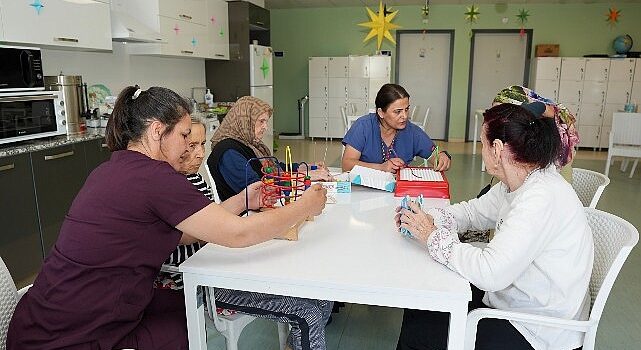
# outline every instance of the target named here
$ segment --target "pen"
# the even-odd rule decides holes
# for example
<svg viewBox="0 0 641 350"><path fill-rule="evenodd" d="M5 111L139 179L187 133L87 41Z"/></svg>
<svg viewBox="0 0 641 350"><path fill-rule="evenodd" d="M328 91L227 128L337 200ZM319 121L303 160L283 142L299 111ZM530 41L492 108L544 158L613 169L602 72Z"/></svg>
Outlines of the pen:
<svg viewBox="0 0 641 350"><path fill-rule="evenodd" d="M396 158L398 158L403 159L401 158L400 158L393 147L390 147L390 151L393 153ZM393 162L392 162L395 166L397 164ZM402 166L405 164L400 165Z"/></svg>

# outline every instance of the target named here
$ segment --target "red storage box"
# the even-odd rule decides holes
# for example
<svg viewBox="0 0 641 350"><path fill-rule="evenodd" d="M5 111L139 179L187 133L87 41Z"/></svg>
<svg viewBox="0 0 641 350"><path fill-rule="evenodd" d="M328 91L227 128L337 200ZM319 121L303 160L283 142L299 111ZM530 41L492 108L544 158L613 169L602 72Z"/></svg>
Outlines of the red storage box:
<svg viewBox="0 0 641 350"><path fill-rule="evenodd" d="M432 181L410 180L401 180L401 171L398 171L396 175L396 180L395 197L401 197L408 195L412 197L416 197L421 194L426 198L431 198L450 199L449 184L446 177L443 172L440 172L443 180L441 181ZM400 170L409 169L411 171L415 169L418 172L426 168L416 167L408 167Z"/></svg>

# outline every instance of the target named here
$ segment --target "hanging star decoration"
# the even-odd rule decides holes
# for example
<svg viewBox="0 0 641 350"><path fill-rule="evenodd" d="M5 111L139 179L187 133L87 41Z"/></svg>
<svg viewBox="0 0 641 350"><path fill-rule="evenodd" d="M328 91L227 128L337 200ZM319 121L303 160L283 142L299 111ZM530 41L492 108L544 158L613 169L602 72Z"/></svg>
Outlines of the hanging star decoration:
<svg viewBox="0 0 641 350"><path fill-rule="evenodd" d="M465 20L469 22L470 23L475 23L479 18L480 13L479 11L479 7L478 7L473 4L469 7L467 7L467 12L465 12Z"/></svg>
<svg viewBox="0 0 641 350"><path fill-rule="evenodd" d="M617 10L614 6L613 8L609 8L609 10L607 14L606 13L607 18L606 21L611 25L616 25L620 19L618 18L622 16L621 11L622 10Z"/></svg>
<svg viewBox="0 0 641 350"><path fill-rule="evenodd" d="M519 34L522 37L524 37L526 33L524 27L524 25L528 20L529 15L530 17L529 10L524 9L520 9L518 14L516 16L518 21L520 22L521 26Z"/></svg>
<svg viewBox="0 0 641 350"><path fill-rule="evenodd" d="M426 1L425 5L421 8L421 16L425 18L429 16L430 9L429 5L429 1Z"/></svg>
<svg viewBox="0 0 641 350"><path fill-rule="evenodd" d="M379 9L377 14L368 8L366 8L371 21L357 24L364 27L371 28L370 31L363 41L366 42L370 39L376 36L377 38L377 50L380 50L383 39L384 37L394 44L396 44L394 37L391 35L390 31L401 27L391 22L397 14L398 10L392 12L387 15L385 13L386 9L383 7L382 0L379 4Z"/></svg>
<svg viewBox="0 0 641 350"><path fill-rule="evenodd" d="M265 78L268 76L269 72L269 63L266 57L263 57L262 64L260 67L261 70L263 74L264 79Z"/></svg>
<svg viewBox="0 0 641 350"><path fill-rule="evenodd" d="M33 3L29 4L29 6L33 7L36 11L39 16L40 12L44 6L41 2L41 0L34 0Z"/></svg>

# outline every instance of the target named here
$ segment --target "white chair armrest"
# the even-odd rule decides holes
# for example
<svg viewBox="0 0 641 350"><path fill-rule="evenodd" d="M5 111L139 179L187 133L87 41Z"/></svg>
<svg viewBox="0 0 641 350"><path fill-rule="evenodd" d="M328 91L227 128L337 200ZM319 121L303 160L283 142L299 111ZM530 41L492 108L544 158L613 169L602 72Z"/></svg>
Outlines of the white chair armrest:
<svg viewBox="0 0 641 350"><path fill-rule="evenodd" d="M465 349L474 350L478 322L482 319L487 318L500 319L541 325L583 332L587 332L594 323L591 321L584 321L570 320L553 317L501 310L489 308L480 308L472 311L468 314L465 341Z"/></svg>
<svg viewBox="0 0 641 350"><path fill-rule="evenodd" d="M18 296L18 300L22 299L21 298L28 290L32 285L33 284L31 284L24 287L17 291Z"/></svg>

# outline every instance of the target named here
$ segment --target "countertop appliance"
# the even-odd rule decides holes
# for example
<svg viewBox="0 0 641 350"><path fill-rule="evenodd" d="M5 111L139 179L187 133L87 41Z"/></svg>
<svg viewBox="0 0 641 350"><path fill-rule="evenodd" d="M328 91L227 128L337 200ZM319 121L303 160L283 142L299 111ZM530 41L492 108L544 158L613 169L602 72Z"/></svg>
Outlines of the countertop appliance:
<svg viewBox="0 0 641 350"><path fill-rule="evenodd" d="M14 142L50 136L63 135L66 133L66 121L64 108L59 97L59 92L55 91L29 91L25 92L12 92L0 94L0 144L4 144Z"/></svg>
<svg viewBox="0 0 641 350"><path fill-rule="evenodd" d="M33 91L44 90L43 70L40 49L31 47L6 46L0 45L0 92L25 91Z"/></svg>
<svg viewBox="0 0 641 350"><path fill-rule="evenodd" d="M273 52L272 47L250 44L250 95L258 98L266 102L273 107ZM273 117L269 119L269 123L263 139L263 141L273 153Z"/></svg>
<svg viewBox="0 0 641 350"><path fill-rule="evenodd" d="M64 114L66 118L67 134L71 135L81 133L86 130L86 120L90 115L90 111L88 106L87 85L82 83L82 76L63 75L62 74L55 76L45 76L45 85L47 90L60 91L60 102L64 109Z"/></svg>

